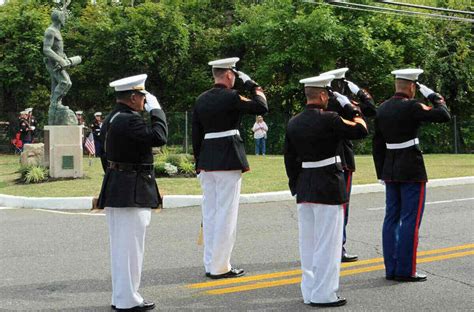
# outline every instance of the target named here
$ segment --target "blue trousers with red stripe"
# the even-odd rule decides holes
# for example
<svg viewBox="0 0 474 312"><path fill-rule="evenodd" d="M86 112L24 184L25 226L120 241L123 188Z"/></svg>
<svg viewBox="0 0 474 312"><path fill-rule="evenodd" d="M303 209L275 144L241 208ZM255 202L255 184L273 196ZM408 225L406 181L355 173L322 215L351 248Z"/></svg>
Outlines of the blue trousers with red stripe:
<svg viewBox="0 0 474 312"><path fill-rule="evenodd" d="M387 277L399 276L404 277L413 276L416 272L416 255L418 243L418 233L422 218L426 194L425 190L426 186L426 182L386 182L386 212L383 225L383 233L382 235L384 260Z"/></svg>
<svg viewBox="0 0 474 312"><path fill-rule="evenodd" d="M343 256L346 252L345 246L346 240L346 227L348 222L349 214L349 203L352 185L352 176L353 172L348 170L344 170L344 176L346 184L346 190L349 199L347 203L343 205L344 213L344 220L343 233L342 254Z"/></svg>

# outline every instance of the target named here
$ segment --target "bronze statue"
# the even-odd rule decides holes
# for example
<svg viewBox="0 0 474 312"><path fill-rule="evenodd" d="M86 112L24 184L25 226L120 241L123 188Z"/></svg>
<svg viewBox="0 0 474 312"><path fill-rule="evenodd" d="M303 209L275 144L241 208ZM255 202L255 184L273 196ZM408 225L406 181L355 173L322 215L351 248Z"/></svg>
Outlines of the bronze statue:
<svg viewBox="0 0 474 312"><path fill-rule="evenodd" d="M63 38L60 32L61 27L64 26L67 18L67 13L66 9L71 0L65 0L62 10L54 9L51 16L52 23L45 31L43 46L44 61L47 69L51 77L51 95L48 116L48 125L78 125L76 116L72 110L67 106L62 105L62 100L69 90L72 84L66 69L82 62L80 55L68 58L64 52Z"/></svg>

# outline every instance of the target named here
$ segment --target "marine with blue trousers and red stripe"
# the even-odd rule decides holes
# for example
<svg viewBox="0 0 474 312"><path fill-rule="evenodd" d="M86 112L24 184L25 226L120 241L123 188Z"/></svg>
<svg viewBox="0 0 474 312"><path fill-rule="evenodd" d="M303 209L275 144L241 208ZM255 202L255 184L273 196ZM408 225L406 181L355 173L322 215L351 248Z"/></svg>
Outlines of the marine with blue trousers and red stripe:
<svg viewBox="0 0 474 312"><path fill-rule="evenodd" d="M403 69L394 71L396 92L394 96L386 101L378 108L375 123L375 133L373 141L373 156L378 179L382 180L385 184L386 192L386 212L384 220L382 237L386 279L411 282L425 281L427 276L416 271L416 257L418 242L418 235L423 213L425 201L427 176L417 135L422 122L431 122L440 123L450 121L450 114L443 97L427 87L417 83L418 76L424 71L420 69ZM422 95L431 102L432 106L426 105L420 101L415 99L417 84Z"/></svg>
<svg viewBox="0 0 474 312"><path fill-rule="evenodd" d="M376 113L376 109L374 101L371 95L364 89L360 88L353 82L346 80L345 74L350 69L346 67L326 72L320 75L334 75L335 79L330 83L333 90L342 94L350 98L352 104L357 106L365 117L373 117ZM345 245L347 240L347 234L346 229L349 217L349 208L353 174L356 169L353 147L353 143L348 138L341 141L339 154L341 158L341 163L344 171L344 175L346 190L349 199L347 203L343 205L344 211L344 220L341 262L353 262L358 260L358 255L347 253ZM338 115L345 119L350 119L352 115L341 107L335 96L330 96L328 104L327 111L333 111L338 113Z"/></svg>
<svg viewBox="0 0 474 312"><path fill-rule="evenodd" d="M340 106L351 113L351 118L346 120L334 112L326 111L329 98L328 86L335 75L327 75L308 78L299 81L305 85L305 93L307 100L305 110L288 121L285 139L284 156L286 172L289 179L289 187L292 195L296 196L299 234L299 245L302 273L301 290L304 303L317 307L334 307L346 304L346 299L337 296L340 272L343 225L343 205L348 202L341 159L338 152L342 140L364 138L367 134L367 128L359 109L350 103L348 98L334 91L334 93Z"/></svg>

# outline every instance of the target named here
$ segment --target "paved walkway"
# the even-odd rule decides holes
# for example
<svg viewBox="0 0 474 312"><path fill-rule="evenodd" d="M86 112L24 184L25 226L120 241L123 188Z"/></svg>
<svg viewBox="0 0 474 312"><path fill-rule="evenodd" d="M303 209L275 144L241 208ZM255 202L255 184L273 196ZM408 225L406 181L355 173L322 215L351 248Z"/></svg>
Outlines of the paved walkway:
<svg viewBox="0 0 474 312"><path fill-rule="evenodd" d="M28 197L5 195L0 195L0 207L26 208L63 209L91 209L93 197ZM273 192L249 194L242 194L240 200L240 204L272 202L294 200L289 191L281 191L279 192ZM164 208L174 208L196 206L200 206L202 197L201 195L169 195L163 197L163 204ZM427 185L429 188L454 185L474 184L474 175L468 177L464 177L441 179L434 179L429 181ZM384 192L384 186L378 183L374 184L354 185L352 189L352 194L361 194L379 192Z"/></svg>

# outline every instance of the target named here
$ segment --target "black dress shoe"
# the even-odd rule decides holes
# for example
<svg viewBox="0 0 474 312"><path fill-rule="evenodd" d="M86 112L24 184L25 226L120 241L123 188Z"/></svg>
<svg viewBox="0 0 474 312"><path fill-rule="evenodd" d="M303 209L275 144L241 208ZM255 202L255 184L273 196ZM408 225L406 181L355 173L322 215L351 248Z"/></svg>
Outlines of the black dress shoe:
<svg viewBox="0 0 474 312"><path fill-rule="evenodd" d="M342 255L341 262L354 262L358 260L358 256L356 255L350 255L346 253L345 253Z"/></svg>
<svg viewBox="0 0 474 312"><path fill-rule="evenodd" d="M394 280L402 282L422 282L427 280L427 275L419 273L415 273L415 275L406 277L402 276L396 276L395 275Z"/></svg>
<svg viewBox="0 0 474 312"><path fill-rule="evenodd" d="M125 309L115 307L117 306L112 305L112 308L117 311L144 311L151 310L155 308L155 303L151 302L144 301L141 305Z"/></svg>
<svg viewBox="0 0 474 312"><path fill-rule="evenodd" d="M210 272L206 272L205 275L206 277L210 277L211 276Z"/></svg>
<svg viewBox="0 0 474 312"><path fill-rule="evenodd" d="M327 303L317 303L311 302L310 305L314 307L336 307L345 305L347 302L347 300L345 298L339 297L338 298L336 301Z"/></svg>
<svg viewBox="0 0 474 312"><path fill-rule="evenodd" d="M212 279L232 278L234 278L242 276L246 273L245 272L243 269L233 268L231 268L231 269L229 272L222 274L217 275L209 274L208 278L209 277Z"/></svg>

